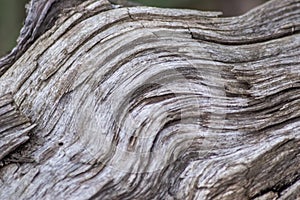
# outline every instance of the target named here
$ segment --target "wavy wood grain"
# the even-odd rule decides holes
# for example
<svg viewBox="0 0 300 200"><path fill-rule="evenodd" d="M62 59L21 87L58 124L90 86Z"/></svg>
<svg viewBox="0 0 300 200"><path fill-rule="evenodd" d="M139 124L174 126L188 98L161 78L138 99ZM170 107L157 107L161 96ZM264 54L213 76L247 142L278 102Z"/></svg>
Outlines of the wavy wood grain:
<svg viewBox="0 0 300 200"><path fill-rule="evenodd" d="M166 9L147 7L124 7L111 4L105 0L94 1L90 0L76 6L59 17L54 26L35 41L11 66L2 60L1 66L8 66L0 79L0 94L11 92L19 110L37 124L32 133L35 139L29 139L27 146L23 151L31 156L36 162L18 164L10 163L0 168L0 195L2 199L151 199L299 199L300 167L300 103L299 98L300 78L300 0L273 0L241 16L224 18L217 12L204 12L192 10Z"/></svg>
<svg viewBox="0 0 300 200"><path fill-rule="evenodd" d="M16 150L20 146L28 141L30 137L29 136L30 131L35 127L31 124L30 120L18 111L17 107L14 102L11 94L6 94L0 97L0 162L8 155Z"/></svg>

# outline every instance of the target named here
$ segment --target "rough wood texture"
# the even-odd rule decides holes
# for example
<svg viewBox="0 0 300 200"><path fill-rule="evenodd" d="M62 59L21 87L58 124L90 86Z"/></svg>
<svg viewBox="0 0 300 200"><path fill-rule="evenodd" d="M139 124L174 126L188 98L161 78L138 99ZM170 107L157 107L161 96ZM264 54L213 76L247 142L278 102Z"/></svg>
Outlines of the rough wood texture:
<svg viewBox="0 0 300 200"><path fill-rule="evenodd" d="M220 13L144 7L121 7L104 0L90 0L82 3L60 16L53 27L40 37L13 62L2 58L0 66L6 66L0 79L0 94L11 93L20 111L36 124L27 143L18 150L31 159L35 162L5 163L0 169L0 199L213 199L300 199L300 60L300 0L274 0L241 16L229 18L219 17Z"/></svg>
<svg viewBox="0 0 300 200"><path fill-rule="evenodd" d="M25 143L25 142L29 140L29 132L35 127L30 122L30 120L23 115L17 110L17 106L14 103L11 94L7 94L0 97L0 161L6 156L17 149L21 145Z"/></svg>

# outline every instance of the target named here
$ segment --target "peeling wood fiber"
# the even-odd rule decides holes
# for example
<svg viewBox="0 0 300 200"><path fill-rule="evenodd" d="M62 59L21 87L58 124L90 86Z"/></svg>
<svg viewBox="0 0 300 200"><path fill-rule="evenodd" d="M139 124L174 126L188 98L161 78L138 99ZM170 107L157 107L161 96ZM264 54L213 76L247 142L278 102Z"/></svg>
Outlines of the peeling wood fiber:
<svg viewBox="0 0 300 200"><path fill-rule="evenodd" d="M57 17L54 25L45 29L38 25L46 22L41 9L51 18L56 12L45 5L56 1L32 1L32 13L42 13L38 19L33 17L35 24L25 24L24 30L29 30L28 35L19 36L21 42L9 56L0 60L0 95L11 94L0 98L0 120L10 121L2 113L3 107L16 113L31 120L23 122L26 126L10 135L18 141L11 143L10 150L4 150L2 128L4 124L0 124L0 159L14 153L17 146L24 155L34 158L34 162L6 163L0 167L0 199L198 199L300 199L300 41L300 0L273 0L241 16L225 18L218 12L205 12L192 10L166 9L140 6L126 7L113 4L105 0L75 1ZM27 135L32 123L37 125ZM34 28L41 34L34 36Z"/></svg>

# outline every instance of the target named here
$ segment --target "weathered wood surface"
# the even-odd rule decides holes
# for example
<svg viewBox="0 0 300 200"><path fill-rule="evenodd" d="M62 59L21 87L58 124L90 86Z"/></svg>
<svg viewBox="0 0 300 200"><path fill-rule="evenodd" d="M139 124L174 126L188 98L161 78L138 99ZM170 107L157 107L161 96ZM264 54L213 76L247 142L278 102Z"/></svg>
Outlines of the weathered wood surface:
<svg viewBox="0 0 300 200"><path fill-rule="evenodd" d="M18 45L12 54L1 60L0 95L11 94L0 98L0 159L2 163L0 170L0 199L198 199L300 199L300 77L300 0L274 0L241 16L229 18L221 18L220 13L144 7L125 7L113 5L106 0L74 1L75 8L68 6L52 27L39 26L57 12L43 0L31 3L38 6L32 9L33 23L26 23ZM4 131L3 124L9 124L10 117L3 117L2 108L7 99L11 104L6 108L17 113L13 117L27 125L17 130ZM5 135L18 136L17 140L5 140ZM3 143L11 144L8 151ZM41 10L50 15L46 18Z"/></svg>
<svg viewBox="0 0 300 200"><path fill-rule="evenodd" d="M16 105L14 104L13 99L11 94L6 94L0 97L0 161L6 156L17 149L21 145L29 140L29 135L30 131L35 127L31 124L30 120L19 112Z"/></svg>

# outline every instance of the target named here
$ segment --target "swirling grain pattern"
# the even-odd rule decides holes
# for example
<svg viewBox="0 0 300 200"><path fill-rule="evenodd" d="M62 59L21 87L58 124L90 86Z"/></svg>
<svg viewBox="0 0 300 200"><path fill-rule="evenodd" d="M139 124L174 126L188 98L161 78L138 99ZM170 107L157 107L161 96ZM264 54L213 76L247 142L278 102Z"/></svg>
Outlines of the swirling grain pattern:
<svg viewBox="0 0 300 200"><path fill-rule="evenodd" d="M219 17L220 13L145 7L122 7L110 4L107 0L91 1L86 1L59 18L55 25L38 39L0 78L0 94L11 92L21 112L37 125L32 131L34 138L29 138L26 151L35 159L34 163L23 164L11 170L13 163L0 169L3 184L0 184L0 199L8 199L13 196L22 199L213 199L286 199L299 197L300 167L300 59L300 2L296 0L274 0L241 16L229 18ZM19 179L17 183L7 175L12 174Z"/></svg>

